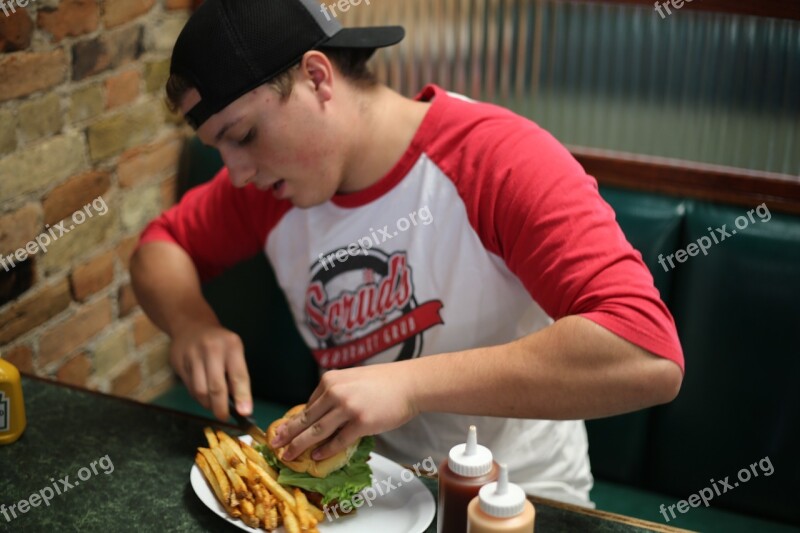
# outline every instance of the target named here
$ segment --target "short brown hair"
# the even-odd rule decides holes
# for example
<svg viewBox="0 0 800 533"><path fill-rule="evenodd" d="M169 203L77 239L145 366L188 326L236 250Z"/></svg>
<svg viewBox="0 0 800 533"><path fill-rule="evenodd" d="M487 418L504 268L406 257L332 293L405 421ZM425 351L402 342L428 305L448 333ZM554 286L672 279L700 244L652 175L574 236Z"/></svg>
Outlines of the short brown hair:
<svg viewBox="0 0 800 533"><path fill-rule="evenodd" d="M345 78L361 88L370 88L375 86L378 82L373 72L369 69L368 62L375 50L370 49L330 49L320 49ZM194 88L193 84L184 77L177 74L172 74L167 81L166 90L167 105L173 113L179 110L181 101L187 92ZM282 101L287 100L292 93L294 85L294 71L299 67L299 63L280 74L267 84L279 94Z"/></svg>

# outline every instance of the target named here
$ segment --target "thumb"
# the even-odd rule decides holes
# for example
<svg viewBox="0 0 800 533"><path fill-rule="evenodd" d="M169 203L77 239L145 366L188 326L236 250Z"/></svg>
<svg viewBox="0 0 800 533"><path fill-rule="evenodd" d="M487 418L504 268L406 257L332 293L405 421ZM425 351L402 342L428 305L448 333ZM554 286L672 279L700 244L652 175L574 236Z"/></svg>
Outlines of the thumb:
<svg viewBox="0 0 800 533"><path fill-rule="evenodd" d="M248 417L253 411L253 405L249 375L243 352L238 350L229 356L226 370L228 375L229 389L234 399L237 412Z"/></svg>

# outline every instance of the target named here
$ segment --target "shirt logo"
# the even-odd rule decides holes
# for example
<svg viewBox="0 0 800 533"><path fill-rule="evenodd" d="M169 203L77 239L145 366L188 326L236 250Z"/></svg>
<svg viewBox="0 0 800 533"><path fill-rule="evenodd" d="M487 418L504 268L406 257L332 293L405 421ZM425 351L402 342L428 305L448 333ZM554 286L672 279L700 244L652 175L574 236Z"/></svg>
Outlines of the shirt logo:
<svg viewBox="0 0 800 533"><path fill-rule="evenodd" d="M444 322L439 314L444 304L438 299L419 304L414 296L413 273L405 252L396 252L390 255L378 249L371 249L369 255L354 256L334 269L324 270L317 261L312 267L312 278L306 292L305 303L306 323L319 346L311 351L321 367L329 369L353 366L390 349L399 350L395 361L418 357L422 348L423 332Z"/></svg>

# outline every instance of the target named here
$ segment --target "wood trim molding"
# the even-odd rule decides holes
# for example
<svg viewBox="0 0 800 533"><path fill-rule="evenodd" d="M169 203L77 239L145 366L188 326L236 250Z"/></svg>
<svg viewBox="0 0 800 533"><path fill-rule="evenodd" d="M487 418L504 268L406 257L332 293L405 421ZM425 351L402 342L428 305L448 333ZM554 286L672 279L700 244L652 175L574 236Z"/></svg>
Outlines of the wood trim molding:
<svg viewBox="0 0 800 533"><path fill-rule="evenodd" d="M744 1L722 0L683 0L683 6L679 9L686 9L715 12L796 20L800 20L800 3L796 0L760 0ZM656 0L603 0L607 3L616 3L638 5L646 5L653 9ZM669 0L660 0L660 3L669 3ZM675 0L677 4L681 0Z"/></svg>
<svg viewBox="0 0 800 533"><path fill-rule="evenodd" d="M572 146L570 150L583 167L603 185L722 203L753 207L766 202L770 209L800 216L800 176L794 176L711 165Z"/></svg>

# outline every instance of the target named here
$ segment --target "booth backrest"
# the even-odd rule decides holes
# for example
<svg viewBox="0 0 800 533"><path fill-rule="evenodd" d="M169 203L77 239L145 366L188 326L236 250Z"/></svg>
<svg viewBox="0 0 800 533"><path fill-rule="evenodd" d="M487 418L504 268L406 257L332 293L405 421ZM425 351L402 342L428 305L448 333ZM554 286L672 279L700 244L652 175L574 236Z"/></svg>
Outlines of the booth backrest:
<svg viewBox="0 0 800 533"><path fill-rule="evenodd" d="M754 221L738 219L743 229L736 229L737 217L747 216L749 209L608 189L602 193L617 212L618 220L630 242L640 251L674 317L686 356L686 375L680 395L671 404L635 413L587 422L593 471L597 477L671 495L682 500L728 475L730 484L738 483L738 472L765 458L775 469L768 478L757 465L759 476L715 498L714 506L800 524L800 458L800 309L800 218L774 213L761 219L754 213ZM712 232L719 228L731 236L708 249L708 255L698 254L666 272L658 260L659 253L666 256Z"/></svg>
<svg viewBox="0 0 800 533"><path fill-rule="evenodd" d="M733 236L736 218L747 214L745 209L662 196L605 188L600 191L617 213L618 220L629 241L640 251L663 298L674 315L686 357L687 371L680 397L669 405L587 423L594 476L676 496L679 501L729 475L732 485L739 471L768 456L775 472L767 478L764 474L715 499L714 506L800 524L798 452L800 441L800 218L773 213L767 223L756 220ZM205 286L205 293L224 324L240 334L244 342L255 394L287 405L305 401L318 381L315 363L294 325L287 304L267 261L260 256L236 268ZM218 155L192 140L181 176L192 176L183 184L185 189L210 179L222 165ZM703 253L667 269L659 263L659 255L667 256L723 226L732 235Z"/></svg>

